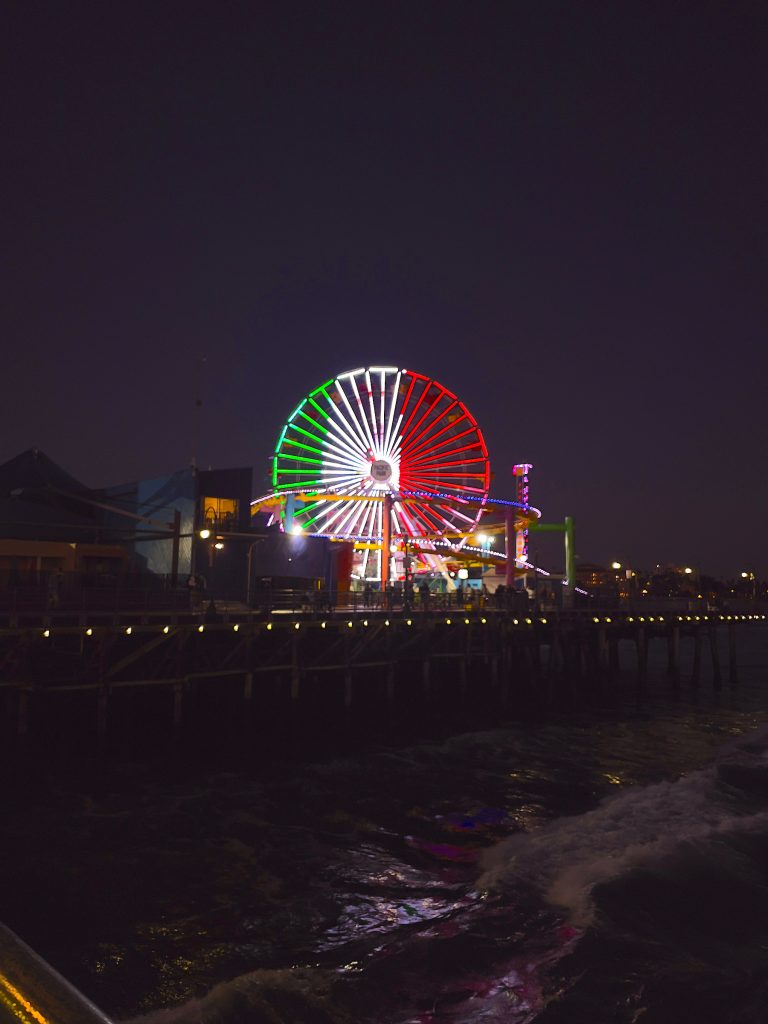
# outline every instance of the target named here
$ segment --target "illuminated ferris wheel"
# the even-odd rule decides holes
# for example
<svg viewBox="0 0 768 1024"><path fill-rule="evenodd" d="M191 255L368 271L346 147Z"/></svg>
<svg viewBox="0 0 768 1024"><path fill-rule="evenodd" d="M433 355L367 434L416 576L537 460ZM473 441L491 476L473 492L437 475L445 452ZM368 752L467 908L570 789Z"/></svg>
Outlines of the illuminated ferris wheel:
<svg viewBox="0 0 768 1024"><path fill-rule="evenodd" d="M300 402L281 431L273 459L273 488L290 497L290 528L314 534L349 538L381 546L387 536L418 541L420 550L433 549L439 537L450 536L458 547L477 525L489 490L489 463L487 449L477 423L457 396L429 377L404 369L377 366L349 371L323 383ZM372 561L366 554L362 574L368 578L382 578L379 551Z"/></svg>

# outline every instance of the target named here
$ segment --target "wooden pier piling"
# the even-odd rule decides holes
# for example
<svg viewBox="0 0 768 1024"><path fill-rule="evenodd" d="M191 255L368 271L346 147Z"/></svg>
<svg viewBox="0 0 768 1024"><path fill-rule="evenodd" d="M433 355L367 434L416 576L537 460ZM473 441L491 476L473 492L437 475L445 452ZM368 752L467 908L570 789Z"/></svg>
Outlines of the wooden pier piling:
<svg viewBox="0 0 768 1024"><path fill-rule="evenodd" d="M716 692L722 690L722 681L716 629L713 623L708 630L710 649L712 661L713 683L713 687Z"/></svg>
<svg viewBox="0 0 768 1024"><path fill-rule="evenodd" d="M701 664L702 638L700 629L696 629L693 634L694 642L693 662L691 674L690 683L694 688L698 687L700 682Z"/></svg>
<svg viewBox="0 0 768 1024"><path fill-rule="evenodd" d="M644 625L640 625L637 630L635 639L637 654L637 682L640 689L645 689L647 683L648 661L648 636L647 631Z"/></svg>
<svg viewBox="0 0 768 1024"><path fill-rule="evenodd" d="M735 622L732 620L728 622L728 640L729 662L729 685L734 688L738 683L737 659L736 646L736 635Z"/></svg>

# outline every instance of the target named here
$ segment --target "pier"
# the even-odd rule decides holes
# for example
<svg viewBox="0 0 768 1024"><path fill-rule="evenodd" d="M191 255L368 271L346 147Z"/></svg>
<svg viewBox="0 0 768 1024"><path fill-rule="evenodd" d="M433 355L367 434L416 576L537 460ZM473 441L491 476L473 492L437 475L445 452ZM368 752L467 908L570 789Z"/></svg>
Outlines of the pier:
<svg viewBox="0 0 768 1024"><path fill-rule="evenodd" d="M649 649L664 653L666 685L676 691L700 688L704 679L715 689L738 686L737 630L766 622L765 614L729 615L580 613L522 616L495 610L458 610L398 612L339 609L322 614L287 610L267 616L235 611L215 616L167 612L83 615L0 628L0 732L5 750L57 758L77 753L102 757L140 757L166 750L279 743L294 736L304 743L352 732L382 736L404 724L417 725L445 719L468 728L493 720L554 713L591 705L628 686L642 695L649 682Z"/></svg>

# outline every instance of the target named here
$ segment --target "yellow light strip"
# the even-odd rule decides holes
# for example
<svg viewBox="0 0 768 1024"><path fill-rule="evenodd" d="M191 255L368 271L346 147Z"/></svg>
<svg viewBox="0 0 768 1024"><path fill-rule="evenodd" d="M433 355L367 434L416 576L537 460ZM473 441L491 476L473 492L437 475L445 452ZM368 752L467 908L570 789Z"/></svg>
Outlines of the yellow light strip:
<svg viewBox="0 0 768 1024"><path fill-rule="evenodd" d="M25 1009L38 1024L51 1024L48 1018L41 1014L10 982L4 975L0 974L0 983L13 998L17 1002ZM18 1007L11 1006L11 1009L20 1020L25 1021L24 1015L20 1013Z"/></svg>

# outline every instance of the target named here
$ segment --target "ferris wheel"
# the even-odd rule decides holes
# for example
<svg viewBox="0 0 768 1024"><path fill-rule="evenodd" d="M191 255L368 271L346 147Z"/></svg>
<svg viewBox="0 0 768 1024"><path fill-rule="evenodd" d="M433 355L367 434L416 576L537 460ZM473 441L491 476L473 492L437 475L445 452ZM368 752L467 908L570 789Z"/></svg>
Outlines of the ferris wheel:
<svg viewBox="0 0 768 1024"><path fill-rule="evenodd" d="M291 496L290 529L382 545L385 535L418 541L421 550L433 548L438 537L451 536L458 547L476 527L488 496L489 466L487 448L477 423L457 396L430 377L397 367L377 366L344 372L317 387L300 402L283 428L274 453L272 482L275 492ZM377 551L373 566L365 556L364 577L381 579L381 560ZM386 524L385 501L392 522Z"/></svg>

